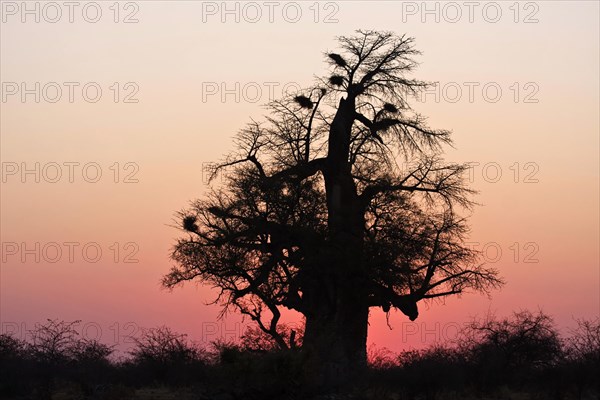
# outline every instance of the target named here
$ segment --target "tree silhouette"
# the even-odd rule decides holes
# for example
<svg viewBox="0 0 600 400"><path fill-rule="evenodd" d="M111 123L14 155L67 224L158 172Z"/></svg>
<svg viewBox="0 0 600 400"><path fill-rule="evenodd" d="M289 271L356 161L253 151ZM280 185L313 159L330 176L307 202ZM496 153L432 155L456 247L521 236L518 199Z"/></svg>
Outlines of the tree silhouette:
<svg viewBox="0 0 600 400"><path fill-rule="evenodd" d="M187 235L178 241L171 257L177 262L162 283L169 288L186 281L198 280L220 289L216 302L224 305L223 313L233 308L250 317L283 348L290 347L289 338L279 328L282 308L294 310L306 317L302 351L306 356L306 369L322 382L338 381L366 363L366 343L369 308L380 307L386 312L395 307L413 320L418 316L417 302L462 293L468 289L485 292L502 284L497 272L478 263L478 254L463 243L469 227L458 211L472 208L471 191L464 180L465 164L444 163L441 158L442 146L451 144L450 131L429 129L424 118L410 107L408 99L429 84L407 77L417 65L413 59L418 53L411 38L386 32L358 31L354 36L338 38L341 53L326 54L331 73L317 80L313 87L269 104L265 123L253 121L236 136L236 150L214 169L213 176L227 168L226 184L213 188L208 195L177 215Z"/></svg>

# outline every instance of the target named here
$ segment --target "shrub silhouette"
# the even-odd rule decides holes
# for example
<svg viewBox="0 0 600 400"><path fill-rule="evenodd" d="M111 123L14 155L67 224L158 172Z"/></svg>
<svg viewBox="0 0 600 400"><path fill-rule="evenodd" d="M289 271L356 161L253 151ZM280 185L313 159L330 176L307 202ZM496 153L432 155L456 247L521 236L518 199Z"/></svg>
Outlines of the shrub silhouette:
<svg viewBox="0 0 600 400"><path fill-rule="evenodd" d="M368 350L368 354L367 352L369 366L373 369L378 370L384 370L392 368L398 366L397 355L393 352L387 348L383 347L379 347L372 345Z"/></svg>
<svg viewBox="0 0 600 400"><path fill-rule="evenodd" d="M96 340L81 339L74 342L70 347L70 368L68 370L68 378L79 385L84 394L91 395L95 388L113 379L114 369L109 359L114 350L113 348Z"/></svg>
<svg viewBox="0 0 600 400"><path fill-rule="evenodd" d="M283 398L289 393L293 393L303 399L305 388L301 385L302 369L302 359L299 349L281 349L274 340L262 335L259 330L249 329L244 336L241 344L225 341L216 341L212 343L215 364L212 373L211 380L217 387L228 388L228 393L245 398L272 398L276 399Z"/></svg>
<svg viewBox="0 0 600 400"><path fill-rule="evenodd" d="M81 322L79 321L66 322L53 319L48 319L46 324L37 324L35 328L29 331L31 338L30 350L35 360L41 363L46 363L53 366L61 365L72 359L75 353L75 349L79 346L79 334L74 327Z"/></svg>
<svg viewBox="0 0 600 400"><path fill-rule="evenodd" d="M564 349L566 358L562 375L575 385L578 398L582 398L586 391L594 391L600 394L600 381L597 376L600 376L600 317L593 320L577 320L577 327L570 332L571 334L565 341Z"/></svg>
<svg viewBox="0 0 600 400"><path fill-rule="evenodd" d="M111 358L112 348L96 341L83 339L75 331L76 322L49 320L45 324L37 325L27 341L5 334L0 336L0 398L5 399L134 399L161 393L165 397L206 398L286 399L292 398L320 399L324 396L302 385L302 354L298 348L281 349L276 342L256 328L248 330L239 343L221 341L213 342L211 348L205 349L188 340L187 336L163 327L143 330L126 360L120 361ZM498 318L493 315L474 320L463 330L455 341L419 350L406 350L397 355L384 348L372 348L369 354L370 369L358 378L348 382L335 390L339 399L422 399L495 398L580 399L597 398L600 393L597 378L600 373L600 320L579 321L568 337L560 338L551 318L542 312L519 311L506 318ZM289 325L281 334L289 339L293 328ZM298 331L297 335L299 344L303 335Z"/></svg>
<svg viewBox="0 0 600 400"><path fill-rule="evenodd" d="M560 362L562 352L560 339L551 317L541 311L534 313L527 311L516 312L509 318L498 319L492 314L481 320L473 320L461 333L459 345L469 362L473 376L477 378L477 382L481 387L492 386L508 382L522 383L528 377L544 368L553 366Z"/></svg>
<svg viewBox="0 0 600 400"><path fill-rule="evenodd" d="M32 372L38 383L37 390L37 396L42 399L50 399L53 392L59 380L68 375L68 368L73 360L74 350L78 345L79 335L75 328L81 321L74 321L70 322L53 319L48 319L45 324L37 324L34 329L30 330L31 340L28 347L32 358L33 364Z"/></svg>
<svg viewBox="0 0 600 400"><path fill-rule="evenodd" d="M127 365L136 377L138 383L146 383L161 382L171 384L184 384L201 378L207 358L206 353L198 346L187 341L187 335L177 333L165 326L143 330L140 337L134 338L135 348L129 352L131 359Z"/></svg>
<svg viewBox="0 0 600 400"><path fill-rule="evenodd" d="M30 392L38 399L50 399L57 386L62 385L66 382L72 382L76 388L86 394L90 394L95 386L108 380L114 368L108 357L114 352L111 347L93 340L81 339L75 328L80 321L69 322L49 319L43 324L37 324L29 333L31 339L27 342L9 335L0 335L0 394L7 395L16 395L22 393Z"/></svg>
<svg viewBox="0 0 600 400"><path fill-rule="evenodd" d="M15 395L23 392L27 388L29 375L28 371L31 367L31 358L28 352L27 343L8 334L0 334L0 395Z"/></svg>
<svg viewBox="0 0 600 400"><path fill-rule="evenodd" d="M402 386L407 390L410 395L423 394L428 399L434 399L441 390L456 390L467 385L467 381L465 365L466 359L465 355L456 349L447 347L440 345L435 345L430 348L419 350L411 350L402 352L398 357L401 368Z"/></svg>

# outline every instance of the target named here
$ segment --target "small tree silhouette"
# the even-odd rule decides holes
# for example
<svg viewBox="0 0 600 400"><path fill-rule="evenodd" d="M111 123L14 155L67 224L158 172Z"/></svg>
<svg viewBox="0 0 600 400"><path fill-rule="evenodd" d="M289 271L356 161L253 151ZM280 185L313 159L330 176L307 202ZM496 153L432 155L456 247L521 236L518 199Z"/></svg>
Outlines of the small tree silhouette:
<svg viewBox="0 0 600 400"><path fill-rule="evenodd" d="M54 366L65 363L72 357L73 353L79 342L79 334L75 328L81 321L77 320L71 322L48 319L45 324L37 324L34 329L30 330L31 340L31 350L34 357L39 361Z"/></svg>
<svg viewBox="0 0 600 400"><path fill-rule="evenodd" d="M135 346L129 353L131 357L131 362L139 375L139 380L149 382L157 381L175 384L189 383L200 378L206 363L206 355L204 350L198 346L188 341L187 335L177 333L165 326L143 330L139 337L132 337Z"/></svg>
<svg viewBox="0 0 600 400"><path fill-rule="evenodd" d="M600 367L600 318L597 318L593 320L577 320L577 327L571 330L571 335L566 341L566 351L569 358L586 362L594 363Z"/></svg>
<svg viewBox="0 0 600 400"><path fill-rule="evenodd" d="M46 323L36 325L30 332L31 340L25 347L28 355L31 359L34 376L39 380L39 391L37 395L41 398L50 398L55 386L58 377L71 379L79 383L87 394L91 393L92 386L95 382L104 379L110 368L110 363L108 357L113 353L113 348L97 341L81 338L75 327L81 322L78 320L69 322L55 319L48 319Z"/></svg>
<svg viewBox="0 0 600 400"><path fill-rule="evenodd" d="M567 381L575 383L579 400L582 399L586 390L595 389L595 393L600 393L600 381L597 379L600 374L600 317L593 320L577 320L577 327L571 330L570 335L565 341L566 365L562 375L567 375Z"/></svg>
<svg viewBox="0 0 600 400"><path fill-rule="evenodd" d="M472 375L479 378L479 384L484 387L531 378L531 373L541 371L557 364L561 361L562 353L562 344L552 318L541 311L535 313L525 310L519 312L515 312L511 317L499 319L491 314L482 319L476 319L460 333L459 343L463 353L468 355L469 360L473 368Z"/></svg>
<svg viewBox="0 0 600 400"><path fill-rule="evenodd" d="M469 289L485 292L502 284L495 271L478 263L478 254L463 243L469 228L457 210L473 206L464 177L467 165L442 162L442 146L451 143L450 132L428 128L425 118L410 108L409 98L429 84L408 77L416 66L413 39L386 32L358 31L355 36L338 38L341 54L331 52L325 56L332 71L310 88L270 104L266 123L252 122L236 136L237 150L215 168L214 174L227 167L228 172L224 187L216 187L204 198L179 214L181 227L189 234L177 242L172 256L177 264L164 278L163 284L170 288L185 281L198 280L220 289L217 301L227 310L233 308L248 316L282 348L291 346L278 329L282 308L294 310L305 316L305 332L302 350L306 357L307 371L319 382L338 382L347 378L351 370L359 370L367 361L366 343L369 308L399 309L413 321L418 315L418 301L460 294Z"/></svg>

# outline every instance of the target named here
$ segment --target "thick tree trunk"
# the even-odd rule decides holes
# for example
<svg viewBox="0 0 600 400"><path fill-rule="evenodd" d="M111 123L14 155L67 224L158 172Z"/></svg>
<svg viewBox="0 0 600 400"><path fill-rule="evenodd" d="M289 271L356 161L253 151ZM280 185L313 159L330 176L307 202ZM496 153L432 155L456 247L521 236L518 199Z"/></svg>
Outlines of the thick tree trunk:
<svg viewBox="0 0 600 400"><path fill-rule="evenodd" d="M338 294L340 304L330 315L319 310L307 317L303 347L306 357L306 373L310 383L319 386L339 386L345 383L366 366L366 349L368 313L368 308L363 304L357 304L354 299L346 293L347 300Z"/></svg>
<svg viewBox="0 0 600 400"><path fill-rule="evenodd" d="M305 294L305 301L307 306L305 334L303 346L307 356L307 372L317 384L335 385L342 384L366 366L366 349L368 318L368 300L366 272L364 268L362 255L364 228L364 215L359 205L356 187L352 177L349 156L350 133L354 119L354 100L342 99L335 118L332 123L329 139L329 152L324 172L328 211L328 235L327 248L318 268L313 273L313 283Z"/></svg>

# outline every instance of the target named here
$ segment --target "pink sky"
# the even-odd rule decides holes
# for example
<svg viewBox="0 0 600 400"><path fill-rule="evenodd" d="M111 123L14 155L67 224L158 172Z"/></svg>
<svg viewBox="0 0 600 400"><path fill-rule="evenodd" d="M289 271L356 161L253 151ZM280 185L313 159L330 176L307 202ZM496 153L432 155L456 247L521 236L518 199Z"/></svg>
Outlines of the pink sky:
<svg viewBox="0 0 600 400"><path fill-rule="evenodd" d="M574 325L574 318L592 318L600 314L599 231L599 36L597 2L531 2L514 9L509 1L496 3L502 12L495 23L495 6L483 1L469 19L469 9L458 1L461 18L443 3L430 3L431 14L420 8L422 3L363 2L299 3L300 19L293 24L295 6L279 2L269 23L267 7L259 1L262 18L253 24L253 10L229 2L233 14L224 14L220 2L136 2L138 8L120 3L119 23L108 3L102 3L102 18L96 23L87 22L79 9L69 24L66 8L62 20L52 24L53 10L40 8L40 22L16 9L2 5L1 45L1 159L2 163L0 320L3 332L17 330L21 334L46 318L81 319L81 330L114 344L140 328L165 324L200 341L236 336L240 330L238 315L217 322L218 307L203 305L214 297L212 289L191 284L171 292L160 289L160 277L170 269L169 251L180 232L170 226L175 212L206 191L201 168L232 148L231 137L252 117L259 120L271 93L278 97L286 84L310 85L314 76L324 73L323 52L335 48L334 38L359 28L389 30L414 36L422 54L416 77L441 83L438 102L433 93L413 105L436 127L453 130L456 149L447 151L448 160L474 162L473 187L480 191L472 220L472 243L486 254L508 283L490 297L468 294L428 308L414 324L398 313L391 314L389 331L383 312L373 310L368 342L398 350L452 337L457 326L492 309L502 316L516 309L541 309L554 316L561 329ZM21 99L21 83L33 91L40 81L39 103L32 92ZM67 82L73 82L73 102L69 102ZM91 102L98 87L103 91L97 102ZM127 14L139 22L122 23ZM63 95L52 104L58 86ZM95 263L97 248L103 253Z"/></svg>

